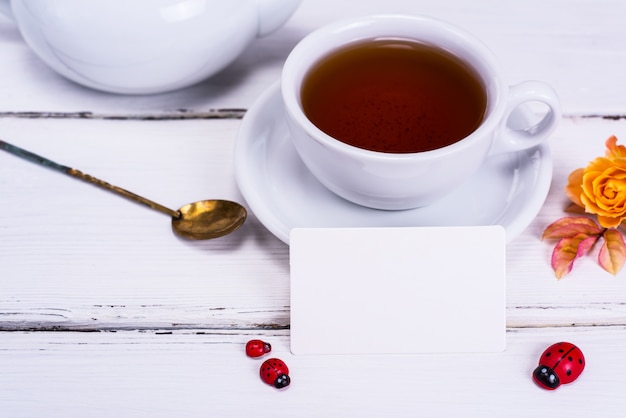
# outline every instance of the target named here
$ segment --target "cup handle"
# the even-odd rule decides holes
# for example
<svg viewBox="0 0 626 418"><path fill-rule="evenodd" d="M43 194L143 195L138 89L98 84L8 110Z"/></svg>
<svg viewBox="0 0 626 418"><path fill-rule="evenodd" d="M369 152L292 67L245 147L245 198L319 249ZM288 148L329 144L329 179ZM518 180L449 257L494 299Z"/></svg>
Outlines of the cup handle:
<svg viewBox="0 0 626 418"><path fill-rule="evenodd" d="M562 116L560 102L554 89L545 83L538 81L526 81L510 87L507 107L498 133L490 151L490 155L519 151L536 146L546 140L556 127ZM539 121L532 121L533 113L529 108L532 103L541 103L547 110Z"/></svg>

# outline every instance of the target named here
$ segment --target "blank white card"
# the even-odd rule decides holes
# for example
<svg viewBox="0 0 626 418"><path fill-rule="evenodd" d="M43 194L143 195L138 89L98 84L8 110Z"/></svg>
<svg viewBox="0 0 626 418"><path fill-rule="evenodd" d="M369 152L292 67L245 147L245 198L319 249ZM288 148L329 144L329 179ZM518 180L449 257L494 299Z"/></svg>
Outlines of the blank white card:
<svg viewBox="0 0 626 418"><path fill-rule="evenodd" d="M505 289L505 232L499 225L474 227L358 228L299 228L291 230L290 243L291 283L291 350L293 354L377 354L497 352L504 351L506 344Z"/></svg>

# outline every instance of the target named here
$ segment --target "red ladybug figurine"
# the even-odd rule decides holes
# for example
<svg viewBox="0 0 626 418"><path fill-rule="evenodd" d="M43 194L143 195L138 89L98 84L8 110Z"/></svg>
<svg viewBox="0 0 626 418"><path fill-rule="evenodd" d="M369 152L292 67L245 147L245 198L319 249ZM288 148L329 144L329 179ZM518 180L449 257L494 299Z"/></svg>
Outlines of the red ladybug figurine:
<svg viewBox="0 0 626 418"><path fill-rule="evenodd" d="M260 376L263 381L279 389L287 387L290 383L289 370L286 364L282 360L275 358L267 359L261 366L260 371Z"/></svg>
<svg viewBox="0 0 626 418"><path fill-rule="evenodd" d="M253 358L259 357L271 351L271 345L261 340L255 339L256 340L251 340L247 342L246 347L246 354L250 357L255 357Z"/></svg>
<svg viewBox="0 0 626 418"><path fill-rule="evenodd" d="M540 358L538 367L533 371L533 379L539 386L545 389L552 390L556 389L562 384L566 384L570 383L580 376L584 369L585 365L585 360L582 352L578 347L571 343L567 342L559 342L548 347L543 353Z"/></svg>

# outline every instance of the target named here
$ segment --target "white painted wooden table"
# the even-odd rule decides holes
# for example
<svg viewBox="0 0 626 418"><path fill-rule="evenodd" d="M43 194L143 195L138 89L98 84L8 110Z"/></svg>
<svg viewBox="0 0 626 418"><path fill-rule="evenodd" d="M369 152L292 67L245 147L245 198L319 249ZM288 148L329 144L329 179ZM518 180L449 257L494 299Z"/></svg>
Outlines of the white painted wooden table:
<svg viewBox="0 0 626 418"><path fill-rule="evenodd" d="M621 0L431 1L411 0L305 1L287 25L267 38L256 41L230 68L200 85L169 94L141 97L109 95L78 87L47 69L24 44L15 26L0 17L0 137L173 207L202 198L225 198L243 201L233 177L233 146L243 113L279 76L281 66L291 48L310 30L341 17L382 12L426 14L456 23L480 36L499 56L512 84L527 78L543 79L557 88L563 102L565 117L551 141L555 175L546 204L524 233L507 246L507 348L504 353L486 355L294 356L289 353L289 248L267 231L253 214L241 230L221 240L188 243L172 235L167 217L0 152L0 417L181 417L264 416L529 417L551 415L574 417L623 417L626 409L626 269L614 277L602 271L592 258L586 256L563 281L556 280L548 262L552 244L539 240L544 226L564 215L566 175L604 151L604 140L613 133L626 142L626 46L626 6ZM588 366L579 380L552 393L537 388L529 377L544 347L559 340L570 340L584 349ZM243 344L252 337L266 338L291 369L293 385L281 393L261 383L257 376L259 361L245 358Z"/></svg>

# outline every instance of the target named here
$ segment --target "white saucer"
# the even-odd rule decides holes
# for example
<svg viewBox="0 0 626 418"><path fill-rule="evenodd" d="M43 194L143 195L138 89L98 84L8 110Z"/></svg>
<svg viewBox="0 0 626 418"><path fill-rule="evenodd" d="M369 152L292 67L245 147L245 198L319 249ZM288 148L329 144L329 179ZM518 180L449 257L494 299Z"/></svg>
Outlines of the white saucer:
<svg viewBox="0 0 626 418"><path fill-rule="evenodd" d="M236 141L235 152L235 175L240 190L250 208L266 228L288 245L290 229L297 227L374 227L503 225L509 242L524 230L537 214L545 201L552 178L552 163L548 144L524 151L491 157L477 173L444 198L427 207L401 211L386 211L366 208L349 202L331 192L318 182L303 164L291 142L285 121L279 83L276 83L261 96L245 115Z"/></svg>

